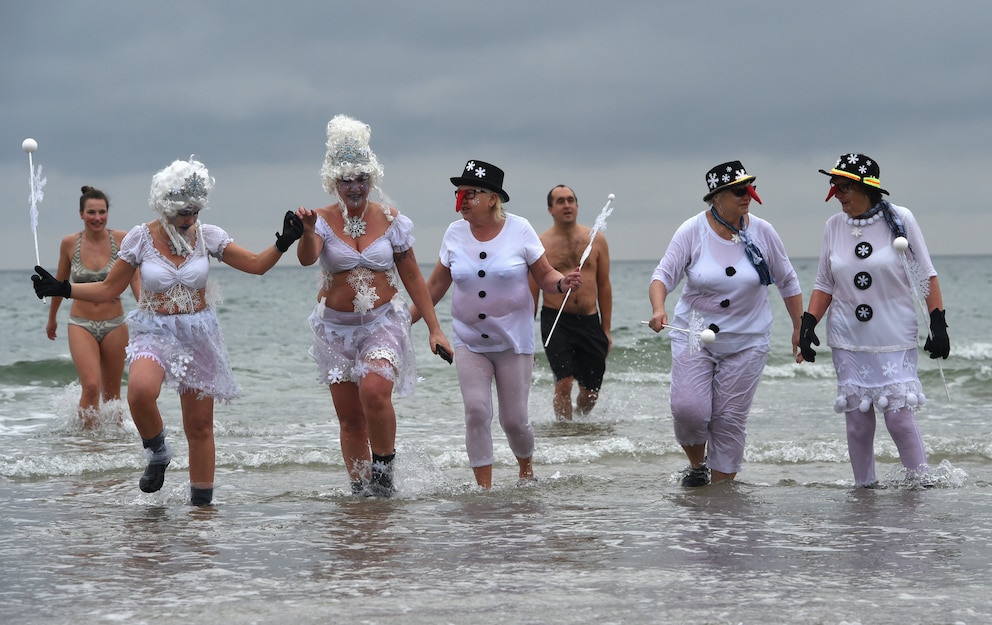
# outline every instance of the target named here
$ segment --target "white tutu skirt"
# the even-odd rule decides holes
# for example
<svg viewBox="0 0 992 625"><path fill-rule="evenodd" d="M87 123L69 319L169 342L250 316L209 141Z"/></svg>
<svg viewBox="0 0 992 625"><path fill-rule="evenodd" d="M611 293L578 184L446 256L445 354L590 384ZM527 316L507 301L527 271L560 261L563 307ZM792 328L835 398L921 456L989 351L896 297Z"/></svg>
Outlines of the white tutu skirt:
<svg viewBox="0 0 992 625"><path fill-rule="evenodd" d="M195 313L166 315L138 310L130 312L127 318L130 340L126 350L129 364L141 358L153 358L165 371L165 385L179 392L197 391L199 397L210 397L224 401L240 397L241 391L234 380L226 345L214 310L209 307Z"/></svg>
<svg viewBox="0 0 992 625"><path fill-rule="evenodd" d="M400 398L413 393L416 381L416 366L410 331L411 319L405 300L398 293L391 301L365 313L343 312L328 308L320 301L308 319L314 334L310 353L318 365L318 380L323 384L352 382L358 384L368 373L375 373L394 382L394 391Z"/></svg>

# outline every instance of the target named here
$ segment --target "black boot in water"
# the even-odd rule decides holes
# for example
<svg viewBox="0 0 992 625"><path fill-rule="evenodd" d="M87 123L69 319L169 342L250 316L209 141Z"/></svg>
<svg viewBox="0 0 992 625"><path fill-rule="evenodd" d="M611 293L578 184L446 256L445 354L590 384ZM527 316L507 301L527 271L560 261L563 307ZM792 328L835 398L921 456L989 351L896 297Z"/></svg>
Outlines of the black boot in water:
<svg viewBox="0 0 992 625"><path fill-rule="evenodd" d="M393 461L395 457L395 453L385 456L381 456L374 453L372 455L371 474L368 486L368 492L371 496L385 498L390 498L395 491L393 481Z"/></svg>
<svg viewBox="0 0 992 625"><path fill-rule="evenodd" d="M150 439L143 439L143 445L148 464L143 475L139 481L139 487L141 491L148 493L156 492L162 488L166 469L172 458L172 448L166 440L164 428L158 435Z"/></svg>

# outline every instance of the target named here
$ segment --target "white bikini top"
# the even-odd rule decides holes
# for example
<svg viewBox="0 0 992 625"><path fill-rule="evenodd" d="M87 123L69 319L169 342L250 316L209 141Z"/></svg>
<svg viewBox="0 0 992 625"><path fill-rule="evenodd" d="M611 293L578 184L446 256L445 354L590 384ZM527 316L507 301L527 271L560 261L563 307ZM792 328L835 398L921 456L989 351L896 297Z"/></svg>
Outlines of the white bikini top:
<svg viewBox="0 0 992 625"><path fill-rule="evenodd" d="M133 266L140 268L142 291L164 293L178 286L196 290L206 288L209 268L209 255L221 260L226 246L234 240L221 228L207 224L201 224L201 236L197 242L195 251L178 266L164 256L155 248L150 230L146 224L141 224L132 228L122 242L118 257L126 261Z"/></svg>
<svg viewBox="0 0 992 625"><path fill-rule="evenodd" d="M385 272L394 266L394 254L408 250L412 247L415 240L412 234L413 222L404 215L397 213L384 234L376 239L360 252L343 241L331 228L323 217L318 217L314 231L325 241L319 260L322 268L332 274L351 270L357 267L364 267L376 272Z"/></svg>

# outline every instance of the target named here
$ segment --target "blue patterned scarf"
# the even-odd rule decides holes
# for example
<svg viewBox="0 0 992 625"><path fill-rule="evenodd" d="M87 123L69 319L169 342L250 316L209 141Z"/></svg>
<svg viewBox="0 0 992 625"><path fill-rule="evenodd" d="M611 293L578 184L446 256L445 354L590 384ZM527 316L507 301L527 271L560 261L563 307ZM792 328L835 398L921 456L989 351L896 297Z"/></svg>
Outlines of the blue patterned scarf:
<svg viewBox="0 0 992 625"><path fill-rule="evenodd" d="M890 230L895 237L906 237L906 232L905 227L901 220L892 209L892 205L888 201L883 199L875 208L880 210Z"/></svg>
<svg viewBox="0 0 992 625"><path fill-rule="evenodd" d="M714 206L710 208L710 212L717 221L739 237L744 245L745 252L758 274L762 285L768 286L776 282L759 249L755 244L745 228L744 218L741 216L740 228L736 228L732 226L720 217Z"/></svg>

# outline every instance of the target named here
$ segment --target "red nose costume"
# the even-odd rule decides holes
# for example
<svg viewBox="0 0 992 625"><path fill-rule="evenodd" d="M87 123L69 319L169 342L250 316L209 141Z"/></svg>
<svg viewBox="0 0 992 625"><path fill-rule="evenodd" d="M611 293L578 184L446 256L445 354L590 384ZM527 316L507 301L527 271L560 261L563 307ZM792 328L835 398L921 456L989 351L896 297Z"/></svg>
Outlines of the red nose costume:
<svg viewBox="0 0 992 625"><path fill-rule="evenodd" d="M762 204L761 198L757 195L756 190L752 185L748 184L746 187L747 191L751 198L759 204Z"/></svg>

